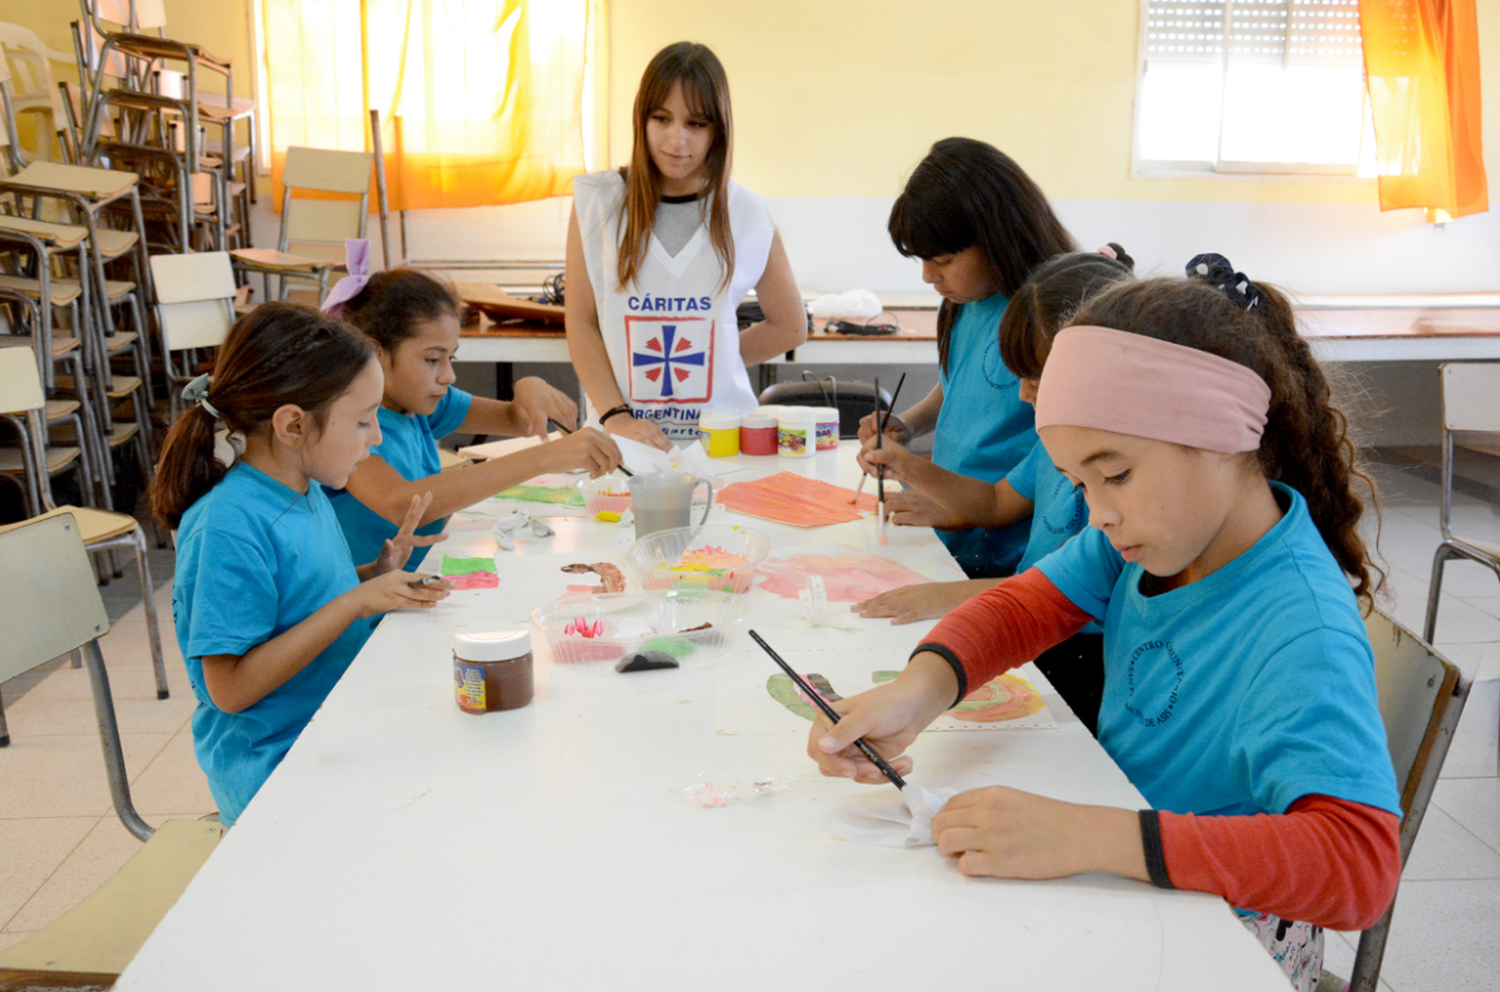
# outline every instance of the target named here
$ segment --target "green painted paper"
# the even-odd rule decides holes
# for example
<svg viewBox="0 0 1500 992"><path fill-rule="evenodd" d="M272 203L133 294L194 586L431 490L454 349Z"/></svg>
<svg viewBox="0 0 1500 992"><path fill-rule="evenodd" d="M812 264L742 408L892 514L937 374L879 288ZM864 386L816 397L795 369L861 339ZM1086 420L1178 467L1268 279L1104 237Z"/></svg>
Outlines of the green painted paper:
<svg viewBox="0 0 1500 992"><path fill-rule="evenodd" d="M525 484L511 487L497 494L495 498L560 505L583 506L585 502L583 495L577 489L569 487L551 487Z"/></svg>
<svg viewBox="0 0 1500 992"><path fill-rule="evenodd" d="M496 563L492 557L455 558L444 554L439 574L446 576L455 575L468 575L480 572L494 573L496 569Z"/></svg>

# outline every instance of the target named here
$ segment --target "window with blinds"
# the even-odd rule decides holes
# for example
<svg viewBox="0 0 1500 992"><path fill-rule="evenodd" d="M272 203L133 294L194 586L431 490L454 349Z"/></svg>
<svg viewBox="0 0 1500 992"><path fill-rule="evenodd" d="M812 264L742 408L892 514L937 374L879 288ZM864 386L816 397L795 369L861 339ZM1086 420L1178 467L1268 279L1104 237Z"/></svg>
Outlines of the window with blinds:
<svg viewBox="0 0 1500 992"><path fill-rule="evenodd" d="M1140 79L1137 92L1136 157L1138 172L1241 172L1355 174L1373 145L1368 126L1357 0L1143 0Z"/></svg>

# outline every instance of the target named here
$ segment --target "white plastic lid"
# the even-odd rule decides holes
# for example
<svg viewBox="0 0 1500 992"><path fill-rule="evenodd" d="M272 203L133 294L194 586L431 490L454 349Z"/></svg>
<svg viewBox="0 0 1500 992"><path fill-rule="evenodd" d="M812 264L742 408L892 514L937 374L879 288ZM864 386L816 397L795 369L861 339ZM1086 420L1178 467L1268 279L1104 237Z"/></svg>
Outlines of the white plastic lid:
<svg viewBox="0 0 1500 992"><path fill-rule="evenodd" d="M756 429L775 428L778 424L778 419L776 415L768 413L756 412L742 416L740 426L745 429Z"/></svg>
<svg viewBox="0 0 1500 992"><path fill-rule="evenodd" d="M454 653L460 660L475 662L489 662L515 659L531 652L531 635L529 630L515 630L473 633L459 632L454 633Z"/></svg>
<svg viewBox="0 0 1500 992"><path fill-rule="evenodd" d="M735 429L740 426L740 415L733 410L715 410L711 409L702 411L699 418L699 427L703 430L714 430Z"/></svg>
<svg viewBox="0 0 1500 992"><path fill-rule="evenodd" d="M790 408L782 405L761 405L756 408L755 413L769 415L776 418L783 411Z"/></svg>
<svg viewBox="0 0 1500 992"><path fill-rule="evenodd" d="M840 418L840 413L838 409L831 407L813 407L812 410L817 416L817 421L820 423L832 421L837 422Z"/></svg>
<svg viewBox="0 0 1500 992"><path fill-rule="evenodd" d="M817 408L807 407L786 407L779 412L778 419L779 423L799 426L814 425L818 422Z"/></svg>

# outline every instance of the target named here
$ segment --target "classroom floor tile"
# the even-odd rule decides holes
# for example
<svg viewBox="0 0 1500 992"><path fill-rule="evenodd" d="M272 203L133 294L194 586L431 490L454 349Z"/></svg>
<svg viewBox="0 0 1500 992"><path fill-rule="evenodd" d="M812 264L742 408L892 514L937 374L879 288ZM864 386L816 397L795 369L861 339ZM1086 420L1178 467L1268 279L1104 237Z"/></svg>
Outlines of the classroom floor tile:
<svg viewBox="0 0 1500 992"><path fill-rule="evenodd" d="M1500 970L1500 954L1495 945L1495 921L1500 919L1500 880L1403 882L1399 891L1381 975L1395 992L1494 992L1497 975Z"/></svg>
<svg viewBox="0 0 1500 992"><path fill-rule="evenodd" d="M54 673L6 710L6 717L13 737L60 735L97 735L97 725L87 670L64 668ZM110 671L111 692L121 734L175 734L188 723L196 704L189 689L178 691L170 677L168 682L173 694L166 700L157 700L154 677L148 669L128 672Z"/></svg>
<svg viewBox="0 0 1500 992"><path fill-rule="evenodd" d="M211 794L206 777L199 766L194 751L191 730L185 729L176 734L132 783L132 796L137 809L143 816L156 815L169 811L186 811L197 817L217 811L217 805Z"/></svg>
<svg viewBox="0 0 1500 992"><path fill-rule="evenodd" d="M31 936L31 932L22 932L0 931L0 950L3 950L14 945Z"/></svg>
<svg viewBox="0 0 1500 992"><path fill-rule="evenodd" d="M83 840L98 821L98 817L0 819L0 849L6 853L0 860L0 929L6 927L15 915Z"/></svg>
<svg viewBox="0 0 1500 992"><path fill-rule="evenodd" d="M1436 784L1431 801L1493 849L1500 851L1500 777L1482 778L1443 778Z"/></svg>
<svg viewBox="0 0 1500 992"><path fill-rule="evenodd" d="M0 753L0 794L6 798L0 809L0 818L102 816L112 807L98 734L23 737L12 731L12 743ZM134 778L135 770L144 769L171 739L171 734L129 734L121 736L126 767Z"/></svg>
<svg viewBox="0 0 1500 992"><path fill-rule="evenodd" d="M1409 881L1500 879L1500 853L1482 840L1435 804L1430 803L1403 873L1403 885Z"/></svg>

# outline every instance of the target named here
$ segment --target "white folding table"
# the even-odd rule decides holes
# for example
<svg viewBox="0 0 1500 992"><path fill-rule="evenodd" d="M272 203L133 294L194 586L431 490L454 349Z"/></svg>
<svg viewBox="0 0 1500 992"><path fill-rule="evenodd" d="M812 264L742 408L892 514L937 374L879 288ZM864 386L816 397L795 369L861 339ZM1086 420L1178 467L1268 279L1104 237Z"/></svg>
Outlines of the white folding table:
<svg viewBox="0 0 1500 992"><path fill-rule="evenodd" d="M885 849L840 841L823 826L824 811L837 804L892 804L896 792L817 776L800 734L727 736L715 732L715 688L727 673L772 666L741 631L729 655L704 668L622 675L550 663L539 647L536 700L522 710L473 717L454 704L450 648L454 624L506 626L532 606L546 552L619 553L629 533L592 519L566 518L553 539L501 554L493 606L387 616L289 754L119 981L120 990L327 988L762 989L797 986L901 990L946 987L1285 990L1287 981L1222 900L1097 874L1041 883L966 879L935 848ZM931 787L1006 785L1072 801L1141 807L1141 796L1045 684L1055 730L929 733L915 744L913 782ZM877 546L874 519L807 531L769 525L716 508L713 517L772 533L775 544L847 544L958 573L930 531L892 528L890 546ZM897 669L928 626L863 621L840 645ZM857 478L848 442L843 451L805 460L744 457L731 482L792 468L851 486ZM779 781L782 791L709 809L681 802L672 795L703 780ZM454 518L448 554L489 554L489 520ZM803 663L802 645L782 634L783 653Z"/></svg>

